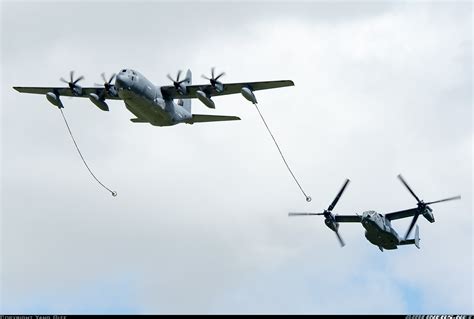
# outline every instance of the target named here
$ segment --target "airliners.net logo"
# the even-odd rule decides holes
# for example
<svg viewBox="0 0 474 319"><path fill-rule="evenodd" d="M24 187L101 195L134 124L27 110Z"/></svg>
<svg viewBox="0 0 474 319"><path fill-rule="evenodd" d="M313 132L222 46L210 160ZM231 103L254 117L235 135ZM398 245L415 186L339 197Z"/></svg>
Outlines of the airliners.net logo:
<svg viewBox="0 0 474 319"><path fill-rule="evenodd" d="M407 314L406 319L474 319L474 316L470 315L408 315Z"/></svg>

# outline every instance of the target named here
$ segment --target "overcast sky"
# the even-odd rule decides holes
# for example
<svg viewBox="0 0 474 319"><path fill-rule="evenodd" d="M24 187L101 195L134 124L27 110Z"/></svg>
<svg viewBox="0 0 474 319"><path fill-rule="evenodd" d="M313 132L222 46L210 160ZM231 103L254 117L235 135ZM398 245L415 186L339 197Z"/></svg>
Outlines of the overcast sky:
<svg viewBox="0 0 474 319"><path fill-rule="evenodd" d="M152 2L65 2L3 2L1 8L2 72L1 159L1 313L450 313L473 313L472 119L472 4L468 2L290 2L286 3ZM170 85L165 74L191 68L195 84L204 82L200 75L209 73L212 66L225 73L224 82L292 79L296 86L256 93L260 108L301 184L314 200L308 204L285 168L254 107L240 95L215 98L216 111L193 99L193 112L240 116L243 121L160 127L129 122L132 116L121 101L110 101L110 112L102 112L87 99L63 98L67 118L90 167L105 184L119 193L115 199L95 183L81 163L58 110L42 96L17 93L11 86L62 86L59 77L67 77L70 70L85 76L84 86L99 82L101 71L109 75L123 68L134 68L158 85ZM395 177L401 172L418 196L429 202L460 194L461 200L433 205L436 223L419 218L421 250L409 245L383 253L365 239L362 225L342 224L339 230L347 245L342 249L320 216L288 218L288 211L320 212L330 204L346 177L352 180L336 208L335 213L389 212L413 207L417 202ZM393 222L399 234L404 235L409 219Z"/></svg>

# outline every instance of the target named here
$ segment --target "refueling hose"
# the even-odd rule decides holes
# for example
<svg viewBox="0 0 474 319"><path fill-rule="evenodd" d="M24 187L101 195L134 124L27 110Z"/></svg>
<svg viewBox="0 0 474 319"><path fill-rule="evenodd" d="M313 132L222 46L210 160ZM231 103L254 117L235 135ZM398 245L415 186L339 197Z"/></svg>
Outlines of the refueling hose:
<svg viewBox="0 0 474 319"><path fill-rule="evenodd" d="M307 195L304 191L302 187L293 173L284 156L277 142L272 133L263 116L258 107L256 102L253 102L266 128L273 140L279 152L281 157L285 164L288 170L292 176L297 185L305 197L307 202L311 202L311 197Z"/></svg>
<svg viewBox="0 0 474 319"><path fill-rule="evenodd" d="M62 107L58 107L61 112L63 118L70 135L79 154L85 166L88 170L92 177L105 189L110 192L112 196L116 197L117 196L117 192L110 189L101 182L93 173L86 162L75 140L67 121L62 109Z"/></svg>

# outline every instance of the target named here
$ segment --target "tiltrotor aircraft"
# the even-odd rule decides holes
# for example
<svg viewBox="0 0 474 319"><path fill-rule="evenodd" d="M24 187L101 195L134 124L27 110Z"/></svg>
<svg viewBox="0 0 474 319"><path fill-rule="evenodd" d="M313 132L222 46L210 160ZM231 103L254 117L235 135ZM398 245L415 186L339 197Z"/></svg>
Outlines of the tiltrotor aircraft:
<svg viewBox="0 0 474 319"><path fill-rule="evenodd" d="M366 230L365 236L369 242L378 247L382 251L384 249L391 250L396 249L401 245L406 245L413 244L420 249L419 243L420 242L418 224L416 227L414 239L407 239L414 226L419 215L423 215L426 219L432 223L434 222L434 216L431 208L427 205L462 198L459 196L452 197L436 201L426 203L419 199L408 185L401 175L397 176L419 203L417 207L401 211L394 212L383 215L373 211L367 211L360 215L333 215L332 211L349 183L349 179L346 180L336 197L328 208L321 213L289 213L289 216L322 215L325 217L324 223L335 232L341 246L345 245L338 231L340 223L348 222L353 223L361 223ZM397 219L405 218L413 216L412 221L404 238L400 237L391 225L391 221Z"/></svg>
<svg viewBox="0 0 474 319"><path fill-rule="evenodd" d="M60 78L63 82L67 83L69 87L13 87L18 91L23 93L44 94L51 103L59 108L63 107L60 96L87 97L99 108L104 111L110 110L105 100L123 100L128 110L137 117L130 120L135 123L149 123L155 126L169 126L181 123L191 124L201 122L225 121L240 120L237 116L227 116L196 114L191 113L191 98L197 98L208 107L214 109L216 103L210 98L217 96L240 93L248 100L253 103L257 102L253 91L290 86L295 85L291 80L235 83L224 84L218 80L226 73L214 76L214 67L210 78L203 75L211 84L192 85L192 75L189 69L185 78L180 80L181 70L177 74L176 80L168 74L168 78L172 81L174 85L164 86L156 86L137 71L130 69L123 69L117 75L113 74L108 81L102 72L103 86L99 85L95 87L81 87L77 83L85 77L81 76L74 80L74 71L70 72L70 81ZM175 98L179 101L174 102Z"/></svg>

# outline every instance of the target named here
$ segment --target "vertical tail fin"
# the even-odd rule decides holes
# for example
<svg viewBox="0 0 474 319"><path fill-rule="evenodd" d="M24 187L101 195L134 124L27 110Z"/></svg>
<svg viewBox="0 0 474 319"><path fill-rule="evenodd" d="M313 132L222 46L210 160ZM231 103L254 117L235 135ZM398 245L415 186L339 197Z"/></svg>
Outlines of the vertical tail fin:
<svg viewBox="0 0 474 319"><path fill-rule="evenodd" d="M183 102L182 107L188 111L190 114L191 112L191 99L183 99L182 102ZM184 83L187 85L192 85L192 74L191 70L188 69L185 77L186 81Z"/></svg>
<svg viewBox="0 0 474 319"><path fill-rule="evenodd" d="M415 236L414 241L415 241L414 243L417 248L420 249L420 247L419 240L420 242L419 235L419 229L418 225L416 225Z"/></svg>
<svg viewBox="0 0 474 319"><path fill-rule="evenodd" d="M419 235L419 228L417 224L416 226L415 233L415 237L412 239L405 240L401 240L399 243L399 245L410 245L414 244L419 250L420 248L420 243L419 245L420 240Z"/></svg>

